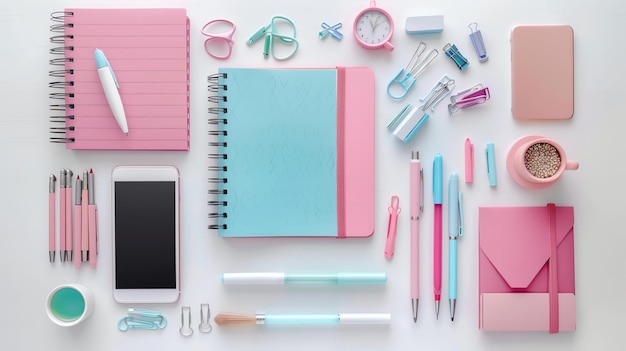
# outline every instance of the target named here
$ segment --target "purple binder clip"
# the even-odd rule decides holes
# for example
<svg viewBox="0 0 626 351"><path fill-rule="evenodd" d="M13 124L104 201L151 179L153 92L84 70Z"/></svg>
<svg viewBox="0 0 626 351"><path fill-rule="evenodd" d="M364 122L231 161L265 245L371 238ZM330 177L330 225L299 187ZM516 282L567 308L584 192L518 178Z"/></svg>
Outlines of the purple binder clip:
<svg viewBox="0 0 626 351"><path fill-rule="evenodd" d="M451 102L448 106L448 111L450 115L456 112L460 109L464 109L478 104L482 104L490 98L490 93L488 87L483 87L483 85L479 83L454 95L450 96L450 102Z"/></svg>
<svg viewBox="0 0 626 351"><path fill-rule="evenodd" d="M471 40L476 52L480 62L484 62L488 60L488 56L486 50L481 32L478 28L477 22L473 22L468 25L470 29L471 33L469 36Z"/></svg>

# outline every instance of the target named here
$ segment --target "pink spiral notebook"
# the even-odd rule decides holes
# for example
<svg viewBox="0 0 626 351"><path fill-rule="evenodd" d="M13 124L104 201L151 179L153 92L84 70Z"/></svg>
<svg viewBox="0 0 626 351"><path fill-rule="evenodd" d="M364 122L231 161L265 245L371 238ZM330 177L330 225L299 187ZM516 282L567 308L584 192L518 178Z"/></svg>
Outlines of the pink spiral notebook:
<svg viewBox="0 0 626 351"><path fill-rule="evenodd" d="M57 116L52 116L51 141L65 143L68 149L151 150L189 150L189 22L185 9L160 8L140 9L68 9L52 14L52 44L50 64L55 68L49 73L53 80L50 84L52 101L51 108ZM128 122L129 132L126 136L118 126L109 107L98 76L94 55L96 47L105 53L119 84L119 90Z"/></svg>

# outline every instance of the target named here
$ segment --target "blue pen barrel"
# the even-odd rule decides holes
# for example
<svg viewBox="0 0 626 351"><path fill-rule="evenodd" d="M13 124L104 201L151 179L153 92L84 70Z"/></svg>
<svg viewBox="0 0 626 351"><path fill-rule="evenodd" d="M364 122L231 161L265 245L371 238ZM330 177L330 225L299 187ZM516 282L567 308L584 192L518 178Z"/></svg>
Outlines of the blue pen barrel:
<svg viewBox="0 0 626 351"><path fill-rule="evenodd" d="M268 325L326 325L339 324L339 314L292 314L294 315L286 314L274 314L270 315L265 315L265 324Z"/></svg>
<svg viewBox="0 0 626 351"><path fill-rule="evenodd" d="M458 240L454 239L449 241L449 299L457 299L457 248Z"/></svg>

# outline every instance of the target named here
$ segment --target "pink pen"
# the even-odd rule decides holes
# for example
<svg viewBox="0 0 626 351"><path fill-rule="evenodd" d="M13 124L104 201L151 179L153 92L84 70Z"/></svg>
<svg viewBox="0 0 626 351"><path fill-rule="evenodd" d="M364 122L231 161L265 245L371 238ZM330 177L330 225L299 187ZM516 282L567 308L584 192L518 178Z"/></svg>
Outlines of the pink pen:
<svg viewBox="0 0 626 351"><path fill-rule="evenodd" d="M81 261L88 261L89 237L89 230L88 207L88 188L89 184L88 177L88 171L83 169L83 179L81 193L81 212L80 214L82 218L81 235Z"/></svg>
<svg viewBox="0 0 626 351"><path fill-rule="evenodd" d="M89 254L88 252L90 267L92 268L96 268L97 254L97 210L95 205L94 192L94 177L93 170L90 170L88 177L88 218L89 224L88 228L89 232Z"/></svg>
<svg viewBox="0 0 626 351"><path fill-rule="evenodd" d="M434 259L433 266L434 293L435 305L437 320L438 318L441 294L442 274L442 214L443 192L443 173L442 156L438 153L437 153L434 160L433 171L433 189L434 211L434 250L433 255Z"/></svg>
<svg viewBox="0 0 626 351"><path fill-rule="evenodd" d="M417 322L419 295L419 221L420 215L423 211L423 172L419 158L419 151L413 151L411 155L410 168L410 209L411 229L410 252L410 291L414 322Z"/></svg>
<svg viewBox="0 0 626 351"><path fill-rule="evenodd" d="M75 191L74 216L74 241L73 248L74 264L76 268L80 268L82 262L80 258L80 254L81 242L82 239L81 234L82 230L81 215L81 195L79 189L83 188L82 187L82 181L78 175L75 184L76 193Z"/></svg>
<svg viewBox="0 0 626 351"><path fill-rule="evenodd" d="M65 190L66 186L66 170L61 168L59 182L60 180L59 202L60 214L59 218L60 226L60 238L59 242L60 254L60 261L64 262L67 256L66 244L65 240L66 234L66 194Z"/></svg>
<svg viewBox="0 0 626 351"><path fill-rule="evenodd" d="M66 230L65 234L66 250L66 256L65 260L72 261L73 257L73 236L72 205L72 186L71 182L73 177L73 173L71 170L67 169L65 174L66 176L65 200L66 207L65 216L66 214L65 226Z"/></svg>
<svg viewBox="0 0 626 351"><path fill-rule="evenodd" d="M50 262L55 262L55 243L56 239L55 237L56 225L55 221L56 191L55 193L56 185L56 178L54 174L50 174L49 179L49 258Z"/></svg>
<svg viewBox="0 0 626 351"><path fill-rule="evenodd" d="M389 213L388 228L385 249L384 253L385 257L389 259L393 257L395 250L395 244L397 225L398 216L401 211L399 204L399 196L391 196L391 204L388 209Z"/></svg>
<svg viewBox="0 0 626 351"><path fill-rule="evenodd" d="M474 176L474 146L469 138L466 138L465 143L465 183L472 183Z"/></svg>

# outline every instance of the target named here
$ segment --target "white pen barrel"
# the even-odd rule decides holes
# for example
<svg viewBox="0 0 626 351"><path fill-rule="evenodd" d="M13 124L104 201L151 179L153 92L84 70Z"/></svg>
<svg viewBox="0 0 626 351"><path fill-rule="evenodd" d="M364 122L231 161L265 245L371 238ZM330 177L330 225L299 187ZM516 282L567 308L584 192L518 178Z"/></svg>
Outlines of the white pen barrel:
<svg viewBox="0 0 626 351"><path fill-rule="evenodd" d="M118 124L124 133L128 133L128 128L123 105L115 80L109 67L104 67L97 70L107 101Z"/></svg>
<svg viewBox="0 0 626 351"><path fill-rule="evenodd" d="M339 324L390 324L391 320L391 314L379 313L363 313L349 314L341 313L339 316Z"/></svg>
<svg viewBox="0 0 626 351"><path fill-rule="evenodd" d="M280 285L284 284L285 280L285 273L263 272L265 273L224 273L222 276L222 283L226 285L248 285L261 284Z"/></svg>

